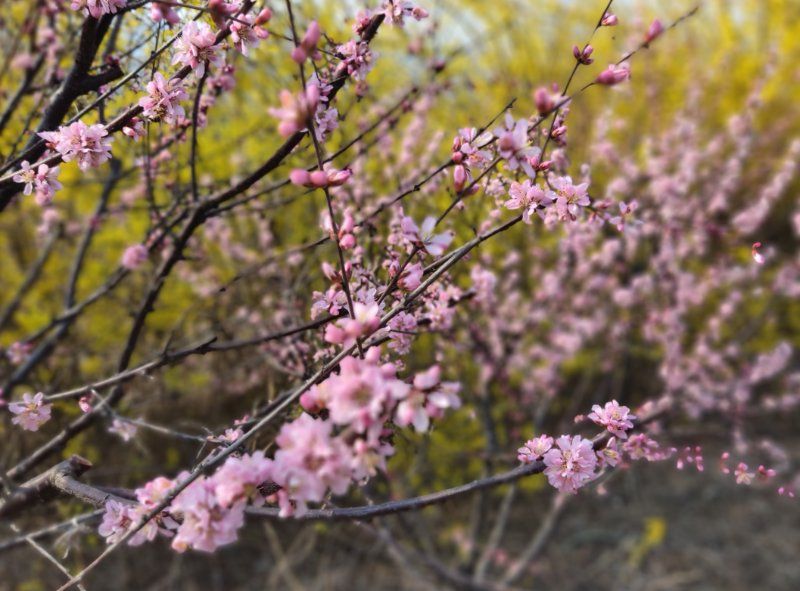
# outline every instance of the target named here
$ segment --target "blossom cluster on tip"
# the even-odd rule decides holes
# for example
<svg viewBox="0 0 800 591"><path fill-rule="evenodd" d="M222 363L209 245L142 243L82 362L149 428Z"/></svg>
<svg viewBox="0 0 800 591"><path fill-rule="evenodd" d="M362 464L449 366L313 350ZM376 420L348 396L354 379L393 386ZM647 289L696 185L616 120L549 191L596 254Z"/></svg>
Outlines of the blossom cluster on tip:
<svg viewBox="0 0 800 591"><path fill-rule="evenodd" d="M142 97L137 104L143 109L142 114L145 118L155 121L164 121L171 124L177 124L185 115L185 111L179 103L189 97L183 86L183 81L179 79L165 79L161 73L157 72L146 87L149 96Z"/></svg>
<svg viewBox="0 0 800 591"><path fill-rule="evenodd" d="M13 181L25 185L23 191L24 195L29 195L34 192L36 203L41 206L45 206L50 204L56 191L62 188L61 184L57 179L60 170L59 167L51 167L44 163L39 164L36 168L32 167L28 161L22 161L20 165L21 167L12 178Z"/></svg>
<svg viewBox="0 0 800 591"><path fill-rule="evenodd" d="M24 393L22 401L9 403L8 408L14 416L11 423L19 425L22 429L30 431L36 431L51 418L51 413L52 405L44 402L44 394L40 392L34 395L28 393Z"/></svg>
<svg viewBox="0 0 800 591"><path fill-rule="evenodd" d="M84 171L99 166L111 158L111 150L110 145L113 140L108 134L106 127L101 124L87 125L81 121L77 121L53 131L39 132L38 135L46 141L49 147L59 153L65 162L76 160L80 169Z"/></svg>
<svg viewBox="0 0 800 591"><path fill-rule="evenodd" d="M77 11L81 11L86 15L98 19L106 14L114 14L120 9L126 7L126 0L71 0L70 9Z"/></svg>
<svg viewBox="0 0 800 591"><path fill-rule="evenodd" d="M222 66L224 59L221 52L222 46L216 42L216 35L207 23L194 21L190 21L184 26L180 37L175 44L176 50L172 60L172 64L180 64L190 67L199 78L204 75L207 64Z"/></svg>

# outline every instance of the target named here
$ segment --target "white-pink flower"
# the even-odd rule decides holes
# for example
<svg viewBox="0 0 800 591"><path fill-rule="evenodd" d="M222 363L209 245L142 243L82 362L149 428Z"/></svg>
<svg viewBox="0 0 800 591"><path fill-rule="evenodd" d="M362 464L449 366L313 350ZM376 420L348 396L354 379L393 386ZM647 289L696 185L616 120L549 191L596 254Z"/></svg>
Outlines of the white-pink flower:
<svg viewBox="0 0 800 591"><path fill-rule="evenodd" d="M309 120L314 114L320 99L320 89L316 84L309 84L304 91L296 95L285 89L280 92L281 108L268 108L269 114L280 120L278 131L282 137L288 137L297 132L306 129Z"/></svg>
<svg viewBox="0 0 800 591"><path fill-rule="evenodd" d="M528 440L525 444L517 450L518 454L518 458L520 462L528 464L542 459L545 453L549 451L552 447L554 442L553 438L547 435L541 435L541 436Z"/></svg>
<svg viewBox="0 0 800 591"><path fill-rule="evenodd" d="M418 21L428 17L429 13L426 10L407 0L385 0L382 5L382 9L385 16L385 22L390 25L403 26L405 23L405 17L411 17Z"/></svg>
<svg viewBox="0 0 800 591"><path fill-rule="evenodd" d="M510 197L503 204L507 209L512 210L522 209L522 219L524 223L531 224L531 215L536 212L540 217L544 218L544 209L549 205L553 203L553 192L544 190L537 185L533 184L527 179L522 183L514 182L510 185L508 193Z"/></svg>
<svg viewBox="0 0 800 591"><path fill-rule="evenodd" d="M12 177L14 182L25 184L23 191L24 195L29 195L35 190L35 199L38 205L44 206L50 204L55 191L61 189L62 185L58 182L57 177L59 173L59 167L50 167L44 163L40 164L35 170L28 161L22 161L20 165L21 169Z"/></svg>
<svg viewBox="0 0 800 591"><path fill-rule="evenodd" d="M216 43L216 35L208 24L202 22L190 21L184 26L181 36L176 43L176 52L172 60L173 64L179 63L192 68L198 77L203 77L207 63L218 66L224 62L221 53L221 45Z"/></svg>
<svg viewBox="0 0 800 591"><path fill-rule="evenodd" d="M581 487L595 478L595 469L597 465L597 458L593 449L592 442L577 435L573 437L562 435L556 442L556 446L544 454L543 460L546 466L544 472L552 486L563 492L575 493Z"/></svg>
<svg viewBox="0 0 800 591"><path fill-rule="evenodd" d="M609 401L602 407L595 405L592 408L592 412L587 417L597 424L605 427L608 431L621 439L627 439L627 431L634 427L632 420L636 418L627 406L620 406L616 400Z"/></svg>
<svg viewBox="0 0 800 591"><path fill-rule="evenodd" d="M37 431L41 425L47 422L51 417L51 411L52 405L44 403L44 394L40 392L32 396L30 393L24 393L22 402L12 402L8 407L10 412L16 415L12 420L12 423L16 424L26 430L33 431Z"/></svg>
<svg viewBox="0 0 800 591"><path fill-rule="evenodd" d="M190 97L184 89L182 80L174 78L167 80L160 72L156 72L153 78L146 86L148 96L143 97L138 101L138 105L143 108L142 115L150 120L157 121L163 120L168 123L174 124L186 114L179 102Z"/></svg>

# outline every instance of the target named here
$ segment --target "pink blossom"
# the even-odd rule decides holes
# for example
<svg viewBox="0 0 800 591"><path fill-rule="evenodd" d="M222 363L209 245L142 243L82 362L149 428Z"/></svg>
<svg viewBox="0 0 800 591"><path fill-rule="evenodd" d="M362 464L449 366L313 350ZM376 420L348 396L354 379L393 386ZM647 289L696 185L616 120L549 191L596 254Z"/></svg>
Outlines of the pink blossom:
<svg viewBox="0 0 800 591"><path fill-rule="evenodd" d="M12 420L12 424L17 424L25 430L36 431L51 418L51 411L52 405L44 403L44 394L40 392L32 396L30 393L25 393L21 402L13 402L8 405L9 411L16 415Z"/></svg>
<svg viewBox="0 0 800 591"><path fill-rule="evenodd" d="M25 183L23 194L30 195L35 190L35 199L37 204L41 206L49 205L55 192L63 187L58 181L57 177L60 171L59 167L50 168L47 164L42 163L34 170L28 161L21 161L21 169L13 176L13 180L18 183Z"/></svg>
<svg viewBox="0 0 800 591"><path fill-rule="evenodd" d="M553 203L553 192L544 190L537 185L532 184L530 180L526 179L523 183L513 182L509 188L509 198L503 204L507 209L512 210L522 209L522 219L524 223L531 224L531 214L538 213L543 219L544 215L544 208Z"/></svg>
<svg viewBox="0 0 800 591"><path fill-rule="evenodd" d="M618 65L614 64L610 64L607 69L600 73L596 79L597 83L604 85L612 86L628 80L630 77L630 70L627 64Z"/></svg>
<svg viewBox="0 0 800 591"><path fill-rule="evenodd" d="M385 17L385 22L390 25L404 26L406 17L411 17L418 21L428 17L428 12L424 9L407 0L384 0L382 7Z"/></svg>
<svg viewBox="0 0 800 591"><path fill-rule="evenodd" d="M550 184L555 192L556 196L556 206L560 219L565 220L570 219L574 221L579 213L581 208L590 205L590 200L587 193L588 183L582 183L576 186L569 176L552 178Z"/></svg>
<svg viewBox="0 0 800 591"><path fill-rule="evenodd" d="M541 460L545 454L552 448L554 441L552 437L545 435L528 440L525 445L517 450L519 461L526 464Z"/></svg>
<svg viewBox="0 0 800 591"><path fill-rule="evenodd" d="M260 41L268 38L269 34L268 30L262 27L258 17L254 17L251 15L242 15L230 24L231 38L235 46L243 55L247 55L248 47L256 47Z"/></svg>
<svg viewBox="0 0 800 591"><path fill-rule="evenodd" d="M342 344L346 346L352 345L357 339L368 336L380 327L380 310L376 303L370 305L359 302L355 302L353 306L354 310L354 318L342 318L335 324L328 325L325 332L325 340L333 344Z"/></svg>
<svg viewBox="0 0 800 591"><path fill-rule="evenodd" d="M418 374L414 378L413 387L398 405L395 414L395 422L400 426L412 425L417 432L426 432L429 426L431 418L440 418L445 409L456 409L460 407L461 401L457 394L460 388L459 383L449 382L441 383L441 371L439 366L435 365L427 370Z"/></svg>
<svg viewBox="0 0 800 591"><path fill-rule="evenodd" d="M135 244L126 248L121 258L121 265L128 270L134 270L138 268L147 261L149 254L147 247L141 244Z"/></svg>
<svg viewBox="0 0 800 591"><path fill-rule="evenodd" d="M105 512L101 523L98 529L98 533L105 538L107 544L112 544L117 542L125 535L132 525L134 516L132 506L113 500L108 500L105 504Z"/></svg>
<svg viewBox="0 0 800 591"><path fill-rule="evenodd" d="M184 89L182 80L176 79L165 79L161 72L156 72L153 78L146 86L148 96L140 98L138 105L143 108L142 115L150 120L157 121L163 120L168 123L175 124L185 116L185 111L179 102L188 98L188 94Z"/></svg>
<svg viewBox="0 0 800 591"><path fill-rule="evenodd" d="M373 55L368 44L362 41L351 40L346 43L337 47L336 50L343 58L336 70L337 75L344 73L352 77L357 81L364 81L367 75L373 66Z"/></svg>
<svg viewBox="0 0 800 591"><path fill-rule="evenodd" d="M417 247L421 248L426 252L434 256L441 256L452 241L454 236L453 232L446 232L438 234L433 234L437 222L435 217L431 216L426 217L419 228L411 217L405 216L401 219L401 228L404 237Z"/></svg>
<svg viewBox="0 0 800 591"><path fill-rule="evenodd" d="M309 84L304 91L295 95L287 90L280 91L281 108L268 108L269 114L280 120L278 131L282 137L288 137L297 132L306 129L310 117L312 117L320 100L320 88L315 84Z"/></svg>
<svg viewBox="0 0 800 591"><path fill-rule="evenodd" d="M292 422L284 424L276 440L279 450L275 453L272 474L272 479L281 489L278 494L281 511L281 516L302 515L306 510L308 502L321 502L328 488L335 494L341 494L346 491L351 481L347 447L341 439L333 436L333 425L332 421L316 420L307 414L303 414Z"/></svg>
<svg viewBox="0 0 800 591"><path fill-rule="evenodd" d="M514 171L521 167L529 177L534 177L536 173L530 163L531 159L537 159L542 151L537 147L529 146L528 131L528 123L526 119L520 119L515 122L510 113L506 113L505 120L505 127L499 127L493 131L498 140L496 145L500 156L506 160L506 165L509 170Z"/></svg>
<svg viewBox="0 0 800 591"><path fill-rule="evenodd" d="M245 454L240 457L229 457L223 465L214 473L215 492L217 499L222 506L229 507L242 500L254 499L259 503L262 499L257 487L271 479L272 460L265 458L263 451L257 451L252 454Z"/></svg>
<svg viewBox="0 0 800 591"><path fill-rule="evenodd" d="M33 343L20 341L16 341L7 348L6 354L11 363L15 365L19 365L28 359L33 348Z"/></svg>
<svg viewBox="0 0 800 591"><path fill-rule="evenodd" d="M80 169L84 171L100 165L111 158L110 144L114 139L109 137L105 126L101 124L87 125L80 120L68 125L60 127L57 131L41 132L38 135L47 141L50 147L61 154L64 161L69 162L76 158Z"/></svg>
<svg viewBox="0 0 800 591"><path fill-rule="evenodd" d="M633 429L633 424L632 419L636 418L627 406L620 406L616 399L608 402L602 407L596 404L592 408L592 412L587 417L597 424L605 427L608 431L621 439L627 439L626 431Z"/></svg>
<svg viewBox="0 0 800 591"><path fill-rule="evenodd" d="M245 502L241 501L230 507L222 506L215 493L216 483L213 479L202 477L193 482L177 496L170 506L170 512L181 514L182 520L172 542L172 548L181 553L189 548L207 552L212 552L221 546L232 543L237 539L237 531L243 526Z"/></svg>
<svg viewBox="0 0 800 591"><path fill-rule="evenodd" d="M221 45L216 43L216 36L209 25L203 22L191 21L184 26L181 37L176 42L176 52L172 60L173 64L179 63L192 68L198 77L202 77L205 72L206 63L218 66L222 65Z"/></svg>
<svg viewBox="0 0 800 591"><path fill-rule="evenodd" d="M119 8L124 8L126 4L126 0L72 0L70 7L72 10L85 12L84 14L89 15L97 19L106 14L115 14Z"/></svg>
<svg viewBox="0 0 800 591"><path fill-rule="evenodd" d="M552 486L563 492L575 493L581 487L595 478L595 470L597 463L597 458L593 449L592 442L577 435L573 437L563 435L556 440L556 447L546 452L543 457L546 468L544 472Z"/></svg>
<svg viewBox="0 0 800 591"><path fill-rule="evenodd" d="M141 119L137 117L133 117L128 124L122 128L122 133L137 142L146 135L144 125Z"/></svg>

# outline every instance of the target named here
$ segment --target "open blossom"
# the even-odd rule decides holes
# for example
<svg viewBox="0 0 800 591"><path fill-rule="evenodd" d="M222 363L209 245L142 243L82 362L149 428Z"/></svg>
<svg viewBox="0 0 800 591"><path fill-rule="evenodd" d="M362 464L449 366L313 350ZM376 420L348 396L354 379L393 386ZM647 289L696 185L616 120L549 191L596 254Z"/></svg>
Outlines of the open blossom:
<svg viewBox="0 0 800 591"><path fill-rule="evenodd" d="M137 244L127 247L123 254L121 260L121 265L128 270L135 270L148 260L148 248L141 244Z"/></svg>
<svg viewBox="0 0 800 591"><path fill-rule="evenodd" d="M320 90L317 84L309 84L304 91L295 95L285 89L280 92L281 108L269 108L269 113L280 120L278 131L282 137L288 137L297 132L306 129L309 120L314 114L320 99Z"/></svg>
<svg viewBox="0 0 800 591"><path fill-rule="evenodd" d="M440 256L447 248L452 241L454 236L451 231L438 234L433 234L436 224L436 218L432 216L426 217L421 226L418 227L411 217L405 216L401 220L401 228L404 237L416 246L420 247L428 253L434 256Z"/></svg>
<svg viewBox="0 0 800 591"><path fill-rule="evenodd" d="M610 64L607 69L600 73L596 79L597 83L604 85L612 86L628 80L630 77L630 70L627 64L618 65L614 64Z"/></svg>
<svg viewBox="0 0 800 591"><path fill-rule="evenodd" d="M181 118L185 117L185 112L179 102L188 98L188 93L184 90L182 81L178 79L165 79L161 73L157 72L146 87L149 96L141 98L138 103L143 109L142 116L155 121L165 120L163 121L174 124Z"/></svg>
<svg viewBox="0 0 800 591"><path fill-rule="evenodd" d="M438 364L415 376L413 383L413 387L405 397L398 405L395 414L395 422L401 426L412 425L417 432L426 432L429 426L431 418L440 418L446 409L456 409L460 407L461 403L458 393L460 389L460 384L453 382L440 382L441 371Z"/></svg>
<svg viewBox="0 0 800 591"><path fill-rule="evenodd" d="M105 14L115 14L119 8L124 8L126 4L126 0L72 0L70 7L72 10L81 11L95 18L99 18Z"/></svg>
<svg viewBox="0 0 800 591"><path fill-rule="evenodd" d="M133 522L133 506L129 505L113 500L108 500L105 505L105 512L101 523L98 529L98 533L106 539L106 543L111 544L115 543L121 539L127 532Z"/></svg>
<svg viewBox="0 0 800 591"><path fill-rule="evenodd" d="M22 402L16 402L10 403L8 407L10 412L16 415L12 420L12 423L16 424L29 431L37 431L41 425L47 422L51 417L51 410L52 404L44 404L44 394L40 392L33 396L29 393L24 393Z"/></svg>
<svg viewBox="0 0 800 591"><path fill-rule="evenodd" d="M321 502L329 488L334 494L343 494L347 489L352 479L349 457L349 451L345 443L338 437L333 436L333 422L315 419L304 413L292 422L284 424L276 440L279 450L275 453L271 478L281 488L277 494L281 510L280 515L284 517L295 515L301 516L307 509L307 502Z"/></svg>
<svg viewBox="0 0 800 591"><path fill-rule="evenodd" d="M506 113L505 120L505 127L499 127L493 132L497 139L497 148L500 156L506 160L506 165L509 170L514 171L520 168L530 177L535 177L535 171L531 164L531 160L536 160L542 151L537 147L529 146L528 133L528 122L524 119L514 120L510 113Z"/></svg>
<svg viewBox="0 0 800 591"><path fill-rule="evenodd" d="M556 440L556 446L544 454L543 459L546 467L544 472L552 486L563 492L575 493L577 489L594 479L597 462L597 458L593 449L592 442L577 435L573 437L563 435Z"/></svg>
<svg viewBox="0 0 800 591"><path fill-rule="evenodd" d="M235 46L243 55L247 55L247 50L250 46L254 47L258 45L259 41L269 38L269 34L268 30L261 26L265 21L251 15L242 15L230 24L231 38Z"/></svg>
<svg viewBox="0 0 800 591"><path fill-rule="evenodd" d="M80 120L68 125L60 127L57 131L41 132L38 135L47 141L48 145L62 156L63 160L67 162L76 160L80 169L84 171L100 165L111 158L110 145L114 138L108 137L108 132L104 125L98 124L88 126Z"/></svg>
<svg viewBox="0 0 800 591"><path fill-rule="evenodd" d="M542 459L544 455L552 448L554 441L552 437L545 435L528 440L525 445L517 450L519 461L523 463L532 463Z"/></svg>
<svg viewBox="0 0 800 591"><path fill-rule="evenodd" d="M588 418L597 424L605 427L608 431L621 439L627 439L626 431L633 429L633 424L632 419L636 418L627 406L620 406L616 400L609 401L602 407L595 405L591 408L593 412L588 415Z"/></svg>
<svg viewBox="0 0 800 591"><path fill-rule="evenodd" d="M198 77L202 77L205 72L206 63L220 66L223 62L220 45L216 43L216 36L209 25L202 22L190 21L184 26L181 36L176 43L176 52L172 60L173 64L180 63L193 69Z"/></svg>
<svg viewBox="0 0 800 591"><path fill-rule="evenodd" d="M217 499L222 506L229 507L242 500L254 499L258 505L263 499L258 491L258 487L268 481L271 477L272 460L265 457L263 451L257 451L252 454L245 454L239 457L229 457L220 469L214 474L215 492Z"/></svg>
<svg viewBox="0 0 800 591"><path fill-rule="evenodd" d="M428 17L429 13L424 9L407 0L385 0L382 7L385 17L385 22L390 25L404 26L406 17L411 17L418 21Z"/></svg>
<svg viewBox="0 0 800 591"><path fill-rule="evenodd" d="M560 219L564 220L569 219L574 221L582 208L590 205L590 200L587 193L588 187L588 183L583 183L575 185L569 176L552 178L550 183L556 194L556 206Z"/></svg>
<svg viewBox="0 0 800 591"><path fill-rule="evenodd" d="M354 343L356 339L370 335L378 329L380 325L380 310L377 304L368 305L360 302L355 302L353 306L354 310L354 318L342 318L335 324L327 325L325 332L325 340L330 343L335 344L342 344L348 346Z"/></svg>
<svg viewBox="0 0 800 591"><path fill-rule="evenodd" d="M35 199L37 204L43 206L50 204L55 191L61 189L62 185L58 182L57 177L60 171L59 167L50 167L44 163L40 164L35 170L28 161L24 161L20 164L21 168L13 177L14 182L26 184L23 191L24 195L30 195L35 189Z"/></svg>
<svg viewBox="0 0 800 591"><path fill-rule="evenodd" d="M207 552L212 552L221 546L232 543L236 540L238 531L244 523L244 501L238 502L231 507L226 507L221 504L215 492L216 484L214 479L203 477L192 483L177 496L170 506L170 512L182 515L182 520L172 541L172 548L181 553L189 548Z"/></svg>
<svg viewBox="0 0 800 591"><path fill-rule="evenodd" d="M531 214L537 213L544 218L544 208L553 203L552 192L544 190L537 185L532 184L530 180L525 180L523 183L513 182L509 188L509 199L505 201L503 205L510 210L522 209L522 219L524 223L531 224Z"/></svg>

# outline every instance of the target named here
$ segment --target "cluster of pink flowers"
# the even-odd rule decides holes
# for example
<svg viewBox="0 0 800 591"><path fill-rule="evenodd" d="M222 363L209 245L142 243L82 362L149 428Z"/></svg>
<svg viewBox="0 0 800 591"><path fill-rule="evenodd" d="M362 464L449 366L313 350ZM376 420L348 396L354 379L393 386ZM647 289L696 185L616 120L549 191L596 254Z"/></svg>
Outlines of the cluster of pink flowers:
<svg viewBox="0 0 800 591"><path fill-rule="evenodd" d="M171 124L176 124L185 116L185 112L179 102L187 99L188 95L183 86L182 79L165 79L161 73L157 72L146 87L148 96L141 98L138 103L143 110L141 115L153 121L164 121Z"/></svg>
<svg viewBox="0 0 800 591"><path fill-rule="evenodd" d="M216 43L216 35L208 24L202 22L190 21L184 26L181 36L175 44L176 48L172 63L191 67L199 78L205 74L206 63L216 66L222 66L224 59L221 53L222 46Z"/></svg>
<svg viewBox="0 0 800 591"><path fill-rule="evenodd" d="M113 14L126 5L126 0L71 0L70 9L77 11L83 11L85 14L98 19L105 14Z"/></svg>
<svg viewBox="0 0 800 591"><path fill-rule="evenodd" d="M583 438L579 435L571 437L564 434L555 441L555 446L546 452L543 457L543 461L546 467L544 473L552 486L563 492L573 493L596 477L597 458L591 441Z"/></svg>
<svg viewBox="0 0 800 591"><path fill-rule="evenodd" d="M44 403L44 394L40 392L32 396L30 393L25 393L21 402L13 402L8 405L8 410L16 416L12 419L12 423L16 424L26 430L33 431L37 431L41 425L47 422L51 417L51 409L52 405Z"/></svg>
<svg viewBox="0 0 800 591"><path fill-rule="evenodd" d="M104 125L98 124L88 126L80 120L68 125L60 127L57 131L41 132L37 135L46 140L49 146L60 154L64 161L68 162L76 160L80 169L85 171L93 167L97 167L111 158L110 145L114 138L108 137L108 132Z"/></svg>
<svg viewBox="0 0 800 591"><path fill-rule="evenodd" d="M59 173L59 167L50 167L44 162L34 169L27 160L21 163L21 169L13 176L13 180L18 183L25 184L23 192L26 195L30 195L35 189L35 199L37 204L41 206L49 205L52 201L53 196L56 191L62 188L62 184L58 182L57 177Z"/></svg>

